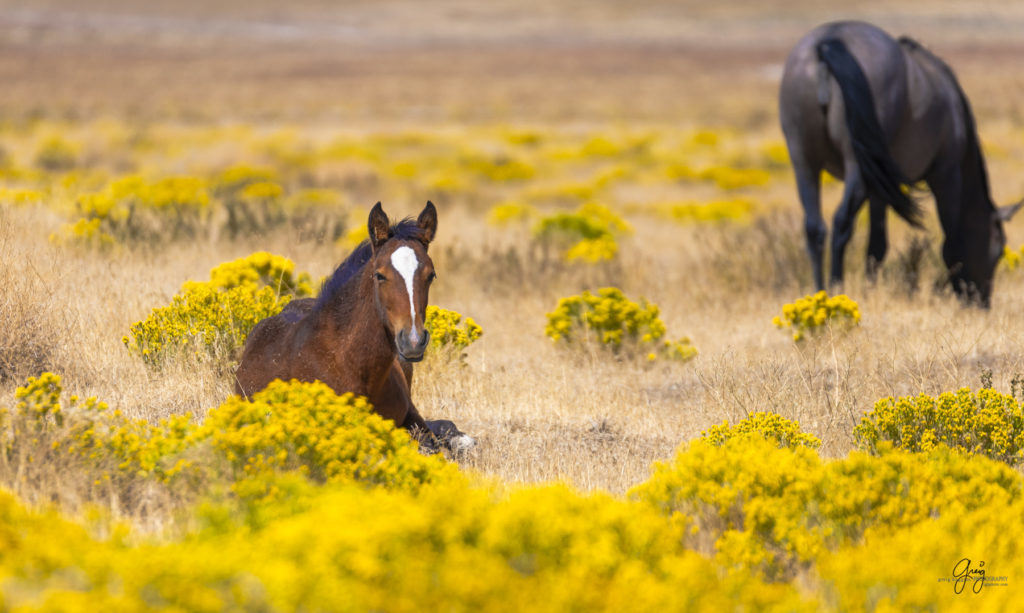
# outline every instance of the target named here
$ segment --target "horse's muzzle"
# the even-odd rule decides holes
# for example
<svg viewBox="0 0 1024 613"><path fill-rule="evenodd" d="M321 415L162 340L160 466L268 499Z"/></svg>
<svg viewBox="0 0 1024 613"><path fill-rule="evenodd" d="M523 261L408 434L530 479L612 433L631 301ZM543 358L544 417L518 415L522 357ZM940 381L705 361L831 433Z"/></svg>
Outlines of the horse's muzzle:
<svg viewBox="0 0 1024 613"><path fill-rule="evenodd" d="M412 362L417 362L422 360L426 348L430 340L430 334L425 328L420 335L416 344L411 343L404 329L401 329L396 336L396 345L398 352L405 361Z"/></svg>

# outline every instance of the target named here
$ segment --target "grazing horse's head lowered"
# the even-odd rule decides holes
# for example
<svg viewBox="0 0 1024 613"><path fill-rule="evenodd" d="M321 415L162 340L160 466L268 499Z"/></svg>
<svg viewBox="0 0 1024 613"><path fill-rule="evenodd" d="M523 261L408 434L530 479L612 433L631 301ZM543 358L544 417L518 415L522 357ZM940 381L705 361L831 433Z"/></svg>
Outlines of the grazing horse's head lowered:
<svg viewBox="0 0 1024 613"><path fill-rule="evenodd" d="M368 225L372 255L368 265L373 270L375 302L384 327L394 340L397 352L405 361L416 362L421 360L430 339L429 333L424 327L425 314L430 286L436 275L432 261L427 252L428 246L435 236L437 224L436 208L429 201L418 217L413 231L400 234L395 234L379 202L375 205L369 214Z"/></svg>

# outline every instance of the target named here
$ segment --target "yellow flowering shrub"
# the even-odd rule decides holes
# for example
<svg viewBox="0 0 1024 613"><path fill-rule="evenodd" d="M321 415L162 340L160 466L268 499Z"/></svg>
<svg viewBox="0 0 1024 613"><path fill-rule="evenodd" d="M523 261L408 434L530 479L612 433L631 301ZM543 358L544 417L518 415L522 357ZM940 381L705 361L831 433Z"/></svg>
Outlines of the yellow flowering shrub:
<svg viewBox="0 0 1024 613"><path fill-rule="evenodd" d="M463 156L460 160L460 166L466 171L478 177L496 183L522 181L533 178L536 172L535 168L526 160L507 155L489 155L481 153L473 153Z"/></svg>
<svg viewBox="0 0 1024 613"><path fill-rule="evenodd" d="M366 224L355 224L346 233L335 241L335 244L342 248L347 252L354 250L361 243L369 238L368 229Z"/></svg>
<svg viewBox="0 0 1024 613"><path fill-rule="evenodd" d="M189 501L197 490L186 486L199 483L200 472L184 454L194 427L188 415L170 417L154 424L142 419L130 419L93 398L82 399L64 396L61 376L44 371L39 377L32 377L15 392L15 409L0 408L0 484L49 501L80 505L84 501L101 502L119 513L129 508L139 512L165 498L154 495L155 489L174 487L178 498Z"/></svg>
<svg viewBox="0 0 1024 613"><path fill-rule="evenodd" d="M53 449L78 458L86 465L95 468L98 482L110 482L122 490L130 488L132 479L153 479L169 484L184 471L195 477L193 463L183 457L183 453L190 444L196 428L189 415L178 415L161 419L155 424L143 419L130 419L119 410L111 410L106 403L90 398L69 413L68 427L53 444Z"/></svg>
<svg viewBox="0 0 1024 613"><path fill-rule="evenodd" d="M714 164L698 169L685 162L675 161L665 166L665 174L667 178L689 182L703 182L712 183L725 192L752 187L759 187L769 184L772 175L767 171L759 168L739 168L722 164Z"/></svg>
<svg viewBox="0 0 1024 613"><path fill-rule="evenodd" d="M583 239L570 247L565 253L565 259L570 262L577 261L581 261L593 264L603 261L613 260L616 256L618 252L618 245L614 238L608 233L597 238L591 239Z"/></svg>
<svg viewBox="0 0 1024 613"><path fill-rule="evenodd" d="M1023 572L1020 518L1024 512L1024 479L1006 464L940 447L916 454L881 444L877 455L855 452L843 459L825 461L802 441L796 423L762 414L685 444L624 499L601 493L582 494L564 485L504 486L461 477L455 465L418 454L407 434L372 413L362 399L336 395L322 384L276 382L248 402L233 397L209 413L205 423L137 430L138 446L129 435L96 426L114 415L99 403L62 399L59 377L47 373L18 390L19 408L0 415L25 417L22 440L48 432L59 442L52 452L106 456L114 481L167 480L163 470L188 457L180 474L196 476L197 481L175 481L177 487L210 494L179 533L140 539L121 527L96 524L104 539L52 512L30 511L5 490L0 493L0 605L15 610L228 610L421 610L424 602L443 609L530 610L765 610L796 611L979 607L999 610L1014 607L1013 591L988 585ZM973 574L960 582L953 568L965 557L989 571L984 584ZM0 442L11 443L6 421L0 424ZM80 444L90 422L95 444ZM959 588L969 600L951 600Z"/></svg>
<svg viewBox="0 0 1024 613"><path fill-rule="evenodd" d="M493 206L488 213L488 222L493 225L500 226L526 222L538 215L536 210L532 205L514 201L506 201Z"/></svg>
<svg viewBox="0 0 1024 613"><path fill-rule="evenodd" d="M591 263L615 259L618 247L614 236L633 232L631 226L606 206L595 203L587 203L579 207L575 213L558 213L541 218L535 226L533 232L534 238L544 243L552 244L563 250L564 257L569 261L580 260Z"/></svg>
<svg viewBox="0 0 1024 613"><path fill-rule="evenodd" d="M52 136L41 143L35 155L35 165L42 170L54 172L60 172L70 170L77 165L78 151L79 147L58 136Z"/></svg>
<svg viewBox="0 0 1024 613"><path fill-rule="evenodd" d="M860 542L866 533L882 536L944 516L1004 506L1021 500L1024 489L1020 476L1003 464L939 448L925 455L883 448L878 456L857 452L842 460L824 462L806 446L780 447L779 443L753 434L741 437L733 436L717 444L702 438L681 447L673 461L656 464L651 479L630 491L633 499L649 502L691 526L694 543L713 542L717 562L728 568L749 569L771 580L788 581L826 554Z"/></svg>
<svg viewBox="0 0 1024 613"><path fill-rule="evenodd" d="M685 202L656 205L656 209L663 212L664 216L682 223L697 223L746 220L751 217L755 209L755 203L750 198L734 198L726 200L715 200L707 202Z"/></svg>
<svg viewBox="0 0 1024 613"><path fill-rule="evenodd" d="M787 147L784 141L780 140L773 140L761 144L758 150L759 155L762 159L762 163L767 167L772 169L781 170L790 168L791 164Z"/></svg>
<svg viewBox="0 0 1024 613"><path fill-rule="evenodd" d="M861 317L858 304L844 294L831 297L823 290L783 306L781 316L775 316L772 321L777 328L792 328L794 341L800 341L809 336L814 336L825 330L843 331L859 325Z"/></svg>
<svg viewBox="0 0 1024 613"><path fill-rule="evenodd" d="M222 290L206 285L196 285L174 296L169 306L154 308L145 320L131 324L129 335L122 338L124 344L151 366L157 367L170 358L187 352L196 357L206 355L218 361L229 362L238 349L242 347L249 332L260 321L280 312L291 299L291 295L281 295L272 287L263 287L255 291L248 285Z"/></svg>
<svg viewBox="0 0 1024 613"><path fill-rule="evenodd" d="M326 189L303 189L292 194L284 201L284 208L290 224L297 231L299 240L311 240L321 243L334 242L343 236L347 225L344 216L339 215L339 211L344 209L345 201L338 191Z"/></svg>
<svg viewBox="0 0 1024 613"><path fill-rule="evenodd" d="M128 503L146 482L175 486L178 498L190 501L202 490L218 483L228 487L244 503L248 512L264 512L266 506L295 489L294 478L312 483L352 482L414 492L425 484L460 478L457 468L439 456L423 457L408 433L374 413L364 397L338 396L323 383L275 382L249 400L233 396L209 412L201 426L194 425L188 415L171 416L155 423L127 417L95 399L64 398L60 376L46 372L16 391L16 409L0 409L0 481L24 473L28 464L70 467L81 474L80 481L93 481L94 495L106 491L110 499Z"/></svg>
<svg viewBox="0 0 1024 613"><path fill-rule="evenodd" d="M346 394L338 397L326 384L275 381L248 400L237 397L229 398L219 407L210 411L199 433L199 437L207 437L219 456L226 461L238 489L264 484L258 479L269 472L296 471L316 482L352 480L412 491L431 481L452 477L454 468L439 456L427 457L420 454L408 433L376 414L365 398Z"/></svg>
<svg viewBox="0 0 1024 613"><path fill-rule="evenodd" d="M61 379L59 375L47 372L37 377L30 377L25 386L16 388L15 397L17 402L14 414L7 408L0 409L0 426L20 428L11 432L10 440L5 441L8 450L26 436L43 432L52 424L59 427L63 424L64 414L61 403Z"/></svg>
<svg viewBox="0 0 1024 613"><path fill-rule="evenodd" d="M641 298L640 303L630 301L619 288L609 287L600 289L596 295L586 291L579 295L560 299L556 309L548 314L545 334L555 342L570 344L594 342L615 354L626 353L645 355L650 360L656 359L658 351L665 357L683 360L693 358L696 352L685 338L678 341L664 339L666 328L659 316L659 308Z"/></svg>
<svg viewBox="0 0 1024 613"><path fill-rule="evenodd" d="M210 271L210 280L206 282L187 281L181 289L186 292L205 284L220 290L227 290L240 287L244 287L254 291L262 287L272 287L280 294L289 294L295 297L305 297L313 295L314 291L310 274L303 272L296 274L294 262L287 258L264 251L259 251L244 257L217 265Z"/></svg>
<svg viewBox="0 0 1024 613"><path fill-rule="evenodd" d="M729 426L728 421L723 421L722 425L713 425L708 430L701 433L702 438L715 445L720 445L731 438L747 436L753 434L777 441L780 447L789 447L804 446L814 450L821 446L821 441L813 435L802 432L797 421L787 419L776 413L764 412L756 412L749 415L734 426Z"/></svg>
<svg viewBox="0 0 1024 613"><path fill-rule="evenodd" d="M766 584L740 571L720 575L711 561L680 547L680 531L653 510L600 495L582 495L560 485L526 488L497 499L486 489L448 483L414 495L404 492L328 485L311 495L304 507L247 530L230 520L177 541L135 545L123 531L102 540L55 514L28 510L7 494L0 492L0 578L6 608L71 611L160 609L215 612L227 610L422 611L425 605L446 610L531 611L625 611L682 610L715 612L737 608L748 610L815 611L815 602L802 600L794 586Z"/></svg>
<svg viewBox="0 0 1024 613"><path fill-rule="evenodd" d="M868 451L876 451L881 443L886 441L909 451L928 451L941 444L1015 465L1024 460L1024 411L1015 397L986 388L973 392L966 387L954 393L946 392L934 397L922 394L915 397L885 398L876 402L873 409L863 417L854 431L859 444Z"/></svg>
<svg viewBox="0 0 1024 613"><path fill-rule="evenodd" d="M949 513L891 534L876 535L870 530L859 545L828 554L819 559L814 586L830 609L840 611L961 611L967 613L979 611L1009 611L1018 607L1019 597L1017 580L1024 572L1024 551L1020 519L1024 514L1024 503L1018 501L1008 505L991 505L961 514ZM983 570L984 576L973 574Z"/></svg>
<svg viewBox="0 0 1024 613"><path fill-rule="evenodd" d="M151 366L158 367L168 358L186 353L196 356L205 356L226 364L243 345L251 329L263 319L278 314L292 298L312 295L313 289L308 273L295 273L293 262L286 258L265 252L257 252L249 256L221 264L211 270L210 280L206 282L187 281L168 306L154 308L146 319L131 325L129 335L122 337L122 342Z"/></svg>
<svg viewBox="0 0 1024 613"><path fill-rule="evenodd" d="M457 355L461 359L464 355L463 350L478 339L483 334L483 330L471 317L464 317L458 312L441 308L433 305L428 305L426 311L426 318L424 325L430 333L431 341L431 346L435 351L441 351L450 356Z"/></svg>
<svg viewBox="0 0 1024 613"><path fill-rule="evenodd" d="M213 189L227 212L226 229L232 238L244 235L259 234L283 223L286 218L283 195L284 191L277 181L277 175L273 170L240 165L228 168L212 181Z"/></svg>
<svg viewBox="0 0 1024 613"><path fill-rule="evenodd" d="M1020 267L1022 260L1024 257L1024 246L1022 246L1016 250L1011 249L1009 246L1004 246L1002 265L1008 270L1013 271Z"/></svg>
<svg viewBox="0 0 1024 613"><path fill-rule="evenodd" d="M50 239L56 243L71 243L95 249L108 249L117 244L116 238L103 229L103 220L99 218L81 218L71 224L64 225L60 232L51 234Z"/></svg>
<svg viewBox="0 0 1024 613"><path fill-rule="evenodd" d="M277 173L269 168L261 168L244 165L236 165L222 171L213 182L214 190L221 195L237 193L243 190L251 184L264 183L274 183L278 181Z"/></svg>
<svg viewBox="0 0 1024 613"><path fill-rule="evenodd" d="M139 176L133 175L114 180L102 191L86 193L77 198L76 208L79 219L63 229L61 238L66 241L91 241L94 235L108 236L115 241L149 242L167 240L191 239L209 226L211 215L211 199L204 182L196 177L169 177L150 182Z"/></svg>
<svg viewBox="0 0 1024 613"><path fill-rule="evenodd" d="M42 203L45 197L45 192L36 189L16 188L0 187L0 204L8 204L16 206L30 206Z"/></svg>
<svg viewBox="0 0 1024 613"><path fill-rule="evenodd" d="M712 182L723 190L735 190L750 187L758 187L766 185L770 182L771 176L767 171L757 168L737 168L721 165L713 165L702 170L697 174L700 179Z"/></svg>

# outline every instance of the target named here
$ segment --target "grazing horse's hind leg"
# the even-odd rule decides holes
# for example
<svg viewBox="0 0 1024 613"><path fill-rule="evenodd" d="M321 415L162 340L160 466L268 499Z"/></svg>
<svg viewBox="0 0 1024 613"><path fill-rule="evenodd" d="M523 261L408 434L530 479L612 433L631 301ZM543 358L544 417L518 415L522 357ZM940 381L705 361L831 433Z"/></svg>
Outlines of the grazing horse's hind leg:
<svg viewBox="0 0 1024 613"><path fill-rule="evenodd" d="M845 170L844 191L841 202L834 215L833 222L832 250L830 284L841 284L843 280L843 266L845 250L852 236L855 218L866 199L866 188L861 178L859 169L855 164L848 164Z"/></svg>
<svg viewBox="0 0 1024 613"><path fill-rule="evenodd" d="M871 197L869 206L870 218L870 230L866 261L866 277L873 284L877 279L877 273L886 255L888 247L887 236L887 204L875 197Z"/></svg>

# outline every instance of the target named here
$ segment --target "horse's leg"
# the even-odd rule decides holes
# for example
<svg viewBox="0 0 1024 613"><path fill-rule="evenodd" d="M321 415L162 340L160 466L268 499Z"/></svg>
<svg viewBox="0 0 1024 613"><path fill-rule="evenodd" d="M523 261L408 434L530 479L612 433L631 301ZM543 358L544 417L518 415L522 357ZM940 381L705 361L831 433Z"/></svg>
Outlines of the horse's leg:
<svg viewBox="0 0 1024 613"><path fill-rule="evenodd" d="M962 270L963 262L961 240L959 234L962 186L962 177L957 163L935 164L924 179L934 195L939 219L944 235L942 249L942 256L949 273L949 278L955 292L962 297L968 289L965 284Z"/></svg>
<svg viewBox="0 0 1024 613"><path fill-rule="evenodd" d="M866 275L871 284L876 281L879 268L886 255L888 246L887 239L887 203L872 196L869 200L870 226L870 231L866 262Z"/></svg>
<svg viewBox="0 0 1024 613"><path fill-rule="evenodd" d="M866 189L860 175L859 169L855 164L848 164L845 173L844 193L840 204L834 215L833 224L831 270L830 283L835 284L841 284L843 280L843 266L845 250L852 236L855 218L866 198Z"/></svg>
<svg viewBox="0 0 1024 613"><path fill-rule="evenodd" d="M405 379L408 389L411 390L413 378L413 363L407 361L400 356L398 356L397 360Z"/></svg>
<svg viewBox="0 0 1024 613"><path fill-rule="evenodd" d="M405 366L396 359L381 390L375 398L375 408L379 414L393 420L397 426L406 429L415 438L421 442L421 447L435 453L439 447L435 436L412 402L409 387L404 372Z"/></svg>
<svg viewBox="0 0 1024 613"><path fill-rule="evenodd" d="M823 270L822 271L824 247L827 232L827 227L821 213L820 194L820 178L821 168L813 167L804 162L793 159L793 166L797 184L798 194L804 211L806 244L811 263L815 285L818 290L824 289Z"/></svg>

